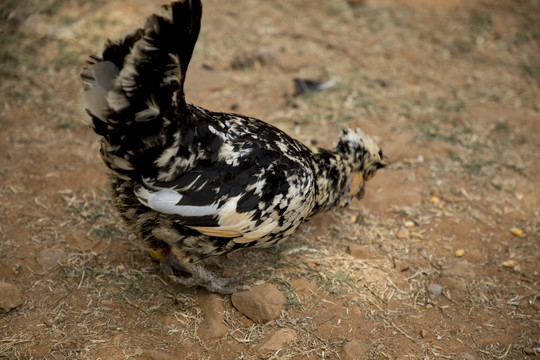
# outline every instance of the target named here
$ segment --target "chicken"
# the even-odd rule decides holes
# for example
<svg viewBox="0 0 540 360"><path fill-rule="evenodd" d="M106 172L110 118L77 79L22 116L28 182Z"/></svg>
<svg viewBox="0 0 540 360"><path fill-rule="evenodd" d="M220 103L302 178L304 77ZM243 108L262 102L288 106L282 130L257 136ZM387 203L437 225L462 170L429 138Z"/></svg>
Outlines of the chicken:
<svg viewBox="0 0 540 360"><path fill-rule="evenodd" d="M381 151L374 141L360 130L344 130L334 150L317 149L312 150L275 127L257 119L235 114L214 112L186 103L184 96L184 79L200 29L202 6L199 0L183 0L164 6L160 14L150 16L144 26L116 42L107 42L101 56L91 56L81 74L84 106L93 130L101 137L101 156L110 170L114 205L129 228L143 241L152 257L159 260L163 270L174 282L187 286L204 286L208 291L226 294L245 289L240 277L230 278L221 277L206 269L202 260L246 248L273 246L292 235L303 222L315 214L348 205L353 197L363 197L364 183L386 164Z"/></svg>

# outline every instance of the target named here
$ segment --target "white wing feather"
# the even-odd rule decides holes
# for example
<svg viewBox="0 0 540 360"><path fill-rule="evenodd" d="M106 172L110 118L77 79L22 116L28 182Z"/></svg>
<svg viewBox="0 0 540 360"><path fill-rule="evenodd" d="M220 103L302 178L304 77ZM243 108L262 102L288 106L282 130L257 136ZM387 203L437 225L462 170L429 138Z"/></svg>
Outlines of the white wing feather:
<svg viewBox="0 0 540 360"><path fill-rule="evenodd" d="M154 210L164 214L173 215L177 215L181 217L216 216L218 220L218 226L194 226L187 224L182 225L198 231L205 235L221 237L236 237L235 242L249 242L258 239L267 235L279 225L275 219L269 218L259 225L250 217L249 212L240 213L236 211L238 202L240 196L233 197L220 206L216 203L204 206L182 205L178 205L183 197L182 194L170 189L163 189L153 192L149 191L147 188L141 187L136 193L139 200L144 204Z"/></svg>

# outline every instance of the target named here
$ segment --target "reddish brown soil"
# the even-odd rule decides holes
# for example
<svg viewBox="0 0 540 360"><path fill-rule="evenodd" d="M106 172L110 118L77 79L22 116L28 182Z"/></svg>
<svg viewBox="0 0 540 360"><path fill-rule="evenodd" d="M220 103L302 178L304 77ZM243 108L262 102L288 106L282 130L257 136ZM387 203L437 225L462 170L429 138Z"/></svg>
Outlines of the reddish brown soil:
<svg viewBox="0 0 540 360"><path fill-rule="evenodd" d="M83 124L78 99L80 86L78 75L86 56L99 50L106 38L120 37L160 6L158 2L119 0L89 2L57 0L7 0L0 7L0 280L16 285L23 292L24 304L0 316L0 359L253 359L257 358L330 359L533 359L540 346L540 197L538 191L540 176L540 3L536 0L413 1L387 0L204 1L203 28L189 74L188 99L212 110L233 111L267 120L305 142L330 147L343 127L360 127L377 139L393 164L368 184L366 198L344 210L316 217L284 245L276 249L247 251L221 260L225 275L247 274L247 284L270 283L280 289L288 302L279 319L256 325L233 308L229 296L214 297L199 289L186 289L169 284L111 209L105 168L98 154L98 139ZM338 79L337 86L324 92L292 97L293 78ZM264 337L284 329L295 337L272 353L260 351ZM433 294L433 284L443 287L440 295ZM510 229L519 228L524 235L515 237Z"/></svg>

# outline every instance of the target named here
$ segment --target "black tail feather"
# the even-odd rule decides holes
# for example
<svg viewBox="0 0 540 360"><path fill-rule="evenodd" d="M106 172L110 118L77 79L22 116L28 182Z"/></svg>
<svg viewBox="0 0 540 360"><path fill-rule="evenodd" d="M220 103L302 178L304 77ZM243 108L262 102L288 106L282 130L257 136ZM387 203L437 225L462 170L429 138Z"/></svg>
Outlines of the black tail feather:
<svg viewBox="0 0 540 360"><path fill-rule="evenodd" d="M85 91L83 95L86 105L85 109L93 123L94 130L105 139L102 148L103 158L109 167L119 173L129 172L140 160L136 154L148 154L164 145L166 128L170 123L168 114L180 111L186 106L183 88L186 74L200 30L202 7L200 0L180 0L164 6L159 14L150 16L143 27L138 29L119 41L108 41L100 57L94 56L89 59L87 67L81 73Z"/></svg>
<svg viewBox="0 0 540 360"><path fill-rule="evenodd" d="M184 104L184 96L183 85L188 66L199 34L202 11L202 6L199 0L184 0L164 6L162 14L150 16L143 29L135 33L124 41L118 49L109 48L107 52L118 54L125 54L125 45L132 42L131 51L126 55L118 77L118 81L114 89L118 96L112 97L113 101L111 105L118 113L128 107L144 103L151 98L160 108L165 108L175 104L180 106Z"/></svg>
<svg viewBox="0 0 540 360"><path fill-rule="evenodd" d="M112 87L107 95L107 101L110 108L110 115L128 115L124 112L133 114L142 111L149 101L153 102L163 111L172 105L181 106L185 104L183 87L186 73L200 30L202 7L200 0L182 0L163 6L161 14L153 15L148 18L144 27L135 31L121 40L107 43L101 57L94 56L89 59L88 67L100 62L112 62L118 71ZM85 85L86 90L91 87L92 79L88 77L88 71L83 71L81 76Z"/></svg>
<svg viewBox="0 0 540 360"><path fill-rule="evenodd" d="M202 5L200 0L192 0L192 1L181 3L177 2L172 4L173 24L186 24L186 26L182 26L176 29L179 33L175 34L183 41L177 42L178 46L175 50L179 57L180 61L180 66L181 82L180 87L183 97L183 85L188 66L192 56L195 45L199 35L201 22L202 10Z"/></svg>

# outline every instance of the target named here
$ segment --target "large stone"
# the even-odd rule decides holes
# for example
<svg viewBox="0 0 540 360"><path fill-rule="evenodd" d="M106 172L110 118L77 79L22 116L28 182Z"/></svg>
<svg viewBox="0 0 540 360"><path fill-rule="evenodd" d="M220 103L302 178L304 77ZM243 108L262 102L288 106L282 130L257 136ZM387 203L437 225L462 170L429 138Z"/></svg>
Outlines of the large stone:
<svg viewBox="0 0 540 360"><path fill-rule="evenodd" d="M15 285L3 282L0 282L0 313L4 313L9 311L13 309L22 304L24 300L20 291Z"/></svg>
<svg viewBox="0 0 540 360"><path fill-rule="evenodd" d="M254 286L248 291L246 291L235 293L231 296L231 300L234 307L243 314L255 322L261 323L265 323L278 317L280 314L284 306L285 300L282 294L277 288L270 284L261 284L263 285Z"/></svg>

